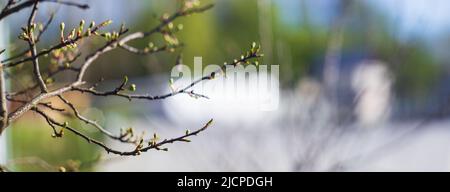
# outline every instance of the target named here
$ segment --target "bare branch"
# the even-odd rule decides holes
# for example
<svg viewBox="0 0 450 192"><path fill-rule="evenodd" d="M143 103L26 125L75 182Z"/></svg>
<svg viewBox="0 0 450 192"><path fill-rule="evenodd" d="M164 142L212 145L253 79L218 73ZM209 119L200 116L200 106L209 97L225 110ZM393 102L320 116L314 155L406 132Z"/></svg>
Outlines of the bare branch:
<svg viewBox="0 0 450 192"><path fill-rule="evenodd" d="M61 95L59 95L60 100L62 101L70 107L74 113L75 116L82 121L93 126L103 133L104 134L113 139L119 140L122 141L120 136L116 136L111 133L105 129L95 121L89 119L81 115L80 113L72 103L71 103Z"/></svg>
<svg viewBox="0 0 450 192"><path fill-rule="evenodd" d="M34 31L36 27L34 21L38 8L39 1L35 1L33 8L28 21L28 26L27 30L28 34L28 44L29 44L32 56L34 58L32 62L33 62L34 71L33 72L40 88L42 92L48 92L46 85L42 77L40 70L39 61L38 57L36 57L37 52L36 48L36 44L35 40Z"/></svg>
<svg viewBox="0 0 450 192"><path fill-rule="evenodd" d="M129 52L139 55L147 55L156 53L169 50L172 49L178 48L183 46L183 44L181 44L174 46L167 46L167 45L159 47L155 47L151 49L149 48L140 49L130 46L126 44L119 44L119 47Z"/></svg>
<svg viewBox="0 0 450 192"><path fill-rule="evenodd" d="M0 20L1 20L7 17L12 14L16 13L26 8L33 6L35 2L44 2L57 3L63 5L72 6L77 7L81 9L87 9L90 7L89 6L85 4L81 4L70 2L63 1L59 0L29 0L17 5L13 7L11 7L13 4L11 0L10 0L7 5L2 11L0 14Z"/></svg>
<svg viewBox="0 0 450 192"><path fill-rule="evenodd" d="M45 99L46 99L62 94L71 90L75 87L83 85L86 82L75 82L69 85L58 89L47 93L43 93L39 95L34 98L29 102L23 106L13 112L9 115L8 123L10 124L35 106L40 102Z"/></svg>
<svg viewBox="0 0 450 192"><path fill-rule="evenodd" d="M16 1L14 0L8 0L7 4L5 6L0 13L0 15L3 15L5 11L9 9L10 7L16 3Z"/></svg>
<svg viewBox="0 0 450 192"><path fill-rule="evenodd" d="M53 110L59 112L64 112L65 110L65 109L54 107L51 102L41 102L37 104L44 107L45 107L51 110ZM5 98L9 101L19 103L24 103L24 104L28 102L29 101L17 99L11 98Z"/></svg>
<svg viewBox="0 0 450 192"><path fill-rule="evenodd" d="M62 72L66 71L79 72L80 70L80 69L75 67L69 66L60 66L54 71L52 71L48 72L47 77L48 78L52 78L56 75ZM7 94L8 97L13 97L29 93L30 92L39 87L39 86L37 83L31 86L19 91ZM66 63L71 64L81 56L81 54L79 54L76 56L71 60Z"/></svg>
<svg viewBox="0 0 450 192"><path fill-rule="evenodd" d="M178 142L191 142L187 138L192 136L196 136L196 135L205 130L213 123L213 119L209 120L204 126L199 129L192 132L187 132L183 135L175 138L169 139L165 139L161 142L157 142L154 140L156 142L151 142L148 146L144 147L144 140L142 139L135 149L130 151L121 151L113 149L109 147L105 144L97 140L92 138L77 130L71 127L64 123L60 123L51 117L41 110L36 107L32 108L32 110L41 115L48 122L53 125L55 125L68 130L69 131L91 143L95 144L104 149L107 153L111 153L123 156L135 156L152 149L159 150L163 150L167 152L168 148L162 148L167 144Z"/></svg>

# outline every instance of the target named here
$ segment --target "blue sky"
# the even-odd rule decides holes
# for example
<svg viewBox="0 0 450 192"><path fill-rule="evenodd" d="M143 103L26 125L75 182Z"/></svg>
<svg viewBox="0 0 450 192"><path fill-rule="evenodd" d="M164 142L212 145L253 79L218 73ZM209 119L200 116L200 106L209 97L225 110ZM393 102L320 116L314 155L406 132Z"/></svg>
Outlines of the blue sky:
<svg viewBox="0 0 450 192"><path fill-rule="evenodd" d="M401 35L407 37L415 37L419 36L425 38L434 38L450 32L450 1L446 0L365 0L377 10L386 15L393 30L400 32ZM316 0L312 1L306 0L276 0L282 10L281 12L286 22L298 22L302 15L301 10L302 5L306 5L311 19L319 25L328 25L336 0Z"/></svg>
<svg viewBox="0 0 450 192"><path fill-rule="evenodd" d="M403 33L416 35L421 34L430 37L438 36L448 32L450 28L450 1L446 0L370 0L370 3L374 4L378 9L384 11L392 19L398 18L401 22L396 24Z"/></svg>

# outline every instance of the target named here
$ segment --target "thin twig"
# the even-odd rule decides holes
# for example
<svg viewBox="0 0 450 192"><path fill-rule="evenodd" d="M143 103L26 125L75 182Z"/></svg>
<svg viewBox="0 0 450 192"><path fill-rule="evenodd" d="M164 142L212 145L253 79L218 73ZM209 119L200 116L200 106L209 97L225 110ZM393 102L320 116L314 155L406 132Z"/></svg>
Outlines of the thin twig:
<svg viewBox="0 0 450 192"><path fill-rule="evenodd" d="M121 151L113 149L104 144L104 143L92 138L77 130L63 123L58 122L54 119L41 110L36 107L31 109L40 115L52 124L68 130L73 133L91 143L95 144L104 149L107 153L111 153L123 156L135 156L152 149L159 150L169 150L166 148L162 148L164 145L176 142L189 142L188 137L195 136L201 132L207 129L212 123L213 119L209 120L204 126L197 130L172 139L165 139L160 142L156 142L147 146L148 147L143 147L142 141L134 150L128 151Z"/></svg>
<svg viewBox="0 0 450 192"><path fill-rule="evenodd" d="M39 62L39 58L37 57L36 56L37 52L36 47L35 37L33 33L34 28L33 30L34 21L38 8L39 1L35 1L33 8L28 21L28 37L29 35L28 41L33 59L32 61L33 63L33 72L40 88L42 93L43 91L44 93L48 92L46 85L42 77L40 70Z"/></svg>
<svg viewBox="0 0 450 192"><path fill-rule="evenodd" d="M86 4L81 4L70 2L63 1L59 0L29 0L27 1L26 1L13 7L9 7L12 5L7 5L0 14L0 20L4 19L5 18L26 8L29 7L33 6L35 2L44 2L57 3L63 5L72 6L77 7L81 9L87 9L90 7Z"/></svg>
<svg viewBox="0 0 450 192"><path fill-rule="evenodd" d="M47 21L43 27L42 30L40 30L35 40L35 44L36 43L40 42L41 38L41 37L45 32L48 28L53 20L55 15L55 13L52 13ZM18 54L14 56L11 56L11 57L4 60L1 62L7 62L21 57L26 55L26 54L30 52L30 50L28 49L23 51L22 51Z"/></svg>

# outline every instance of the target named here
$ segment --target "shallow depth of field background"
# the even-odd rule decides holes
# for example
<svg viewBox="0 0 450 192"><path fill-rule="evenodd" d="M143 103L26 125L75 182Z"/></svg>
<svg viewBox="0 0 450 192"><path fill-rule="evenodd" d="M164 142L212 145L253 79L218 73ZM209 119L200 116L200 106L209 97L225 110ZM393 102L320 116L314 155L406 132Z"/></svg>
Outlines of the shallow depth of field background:
<svg viewBox="0 0 450 192"><path fill-rule="evenodd" d="M184 64L193 66L194 56L202 56L204 64L220 64L240 55L254 41L262 43L263 64L279 65L280 97L278 110L262 111L252 105L236 104L206 89L205 94L212 97L208 100L181 95L161 101L143 101L129 102L121 98L95 98L88 95L73 95L84 114L95 118L110 130L118 132L120 128L133 127L151 134L156 131L162 137L171 137L183 134L185 129L195 130L212 117L215 121L212 128L193 138L191 143L179 143L168 146L169 152L151 151L136 157L119 157L107 154L100 148L70 134L60 139L51 139L51 129L35 114L27 114L0 138L0 163L19 171L50 171L61 165L84 171L450 171L450 123L449 119L450 77L450 2L443 0L367 0L363 1L351 0L334 1L330 0L223 0L206 1L202 3L214 2L216 6L210 11L178 20L185 27L178 37L187 45L182 50ZM133 31L149 29L156 24L159 15L173 11L177 1L137 0L83 0L91 5L91 9L86 11L46 4L41 9L37 19L43 21L51 10L58 10L56 20L41 44L41 48L58 41L58 22L65 21L67 26L76 26L80 19L101 21L112 18L116 27L123 22ZM103 87L116 85L125 74L135 83L141 93L161 94L167 92L171 69L175 63L177 53L164 53L148 56L137 56L118 49L101 57L88 75L92 81L102 76L107 80ZM30 10L26 10L0 24L0 48L11 48L11 43L18 42L16 37ZM98 138L103 137L92 128L79 122L78 128ZM8 83L17 87L29 80L25 77ZM98 42L81 48L84 53L95 50ZM104 138L105 142L116 148L126 149L119 144ZM143 41L134 45L144 46L149 42ZM67 77L58 77L62 82Z"/></svg>

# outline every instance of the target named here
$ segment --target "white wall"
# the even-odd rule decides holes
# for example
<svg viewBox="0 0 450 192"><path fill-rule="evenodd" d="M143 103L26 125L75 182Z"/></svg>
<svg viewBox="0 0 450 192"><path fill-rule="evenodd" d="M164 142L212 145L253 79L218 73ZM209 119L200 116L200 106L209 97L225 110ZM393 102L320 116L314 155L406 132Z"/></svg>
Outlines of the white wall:
<svg viewBox="0 0 450 192"><path fill-rule="evenodd" d="M9 39L9 32L7 24L3 21L1 22L0 23L0 49L5 49L7 46ZM1 137L0 135L0 164L4 164L6 161L6 157L7 153L6 148L6 133L3 133ZM0 55L0 59L2 59L5 57L6 53L2 53L4 54Z"/></svg>

